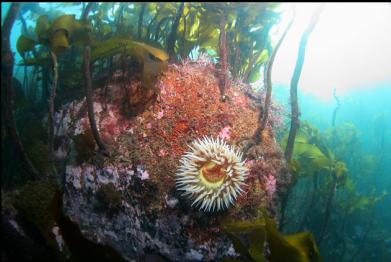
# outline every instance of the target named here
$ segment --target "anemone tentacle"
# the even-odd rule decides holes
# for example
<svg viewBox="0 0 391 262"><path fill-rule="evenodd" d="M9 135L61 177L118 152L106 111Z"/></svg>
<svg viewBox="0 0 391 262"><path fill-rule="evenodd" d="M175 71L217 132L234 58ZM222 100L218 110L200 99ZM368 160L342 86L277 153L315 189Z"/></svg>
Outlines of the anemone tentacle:
<svg viewBox="0 0 391 262"><path fill-rule="evenodd" d="M245 192L242 187L246 184L244 182L249 173L242 159L244 153L237 151L233 146L229 145L222 139L204 136L205 137L196 140L189 146L190 150L183 155L180 161L180 165L176 174L176 185L178 190L183 191L182 195L189 197L192 201L192 206L196 206L200 209L208 212L212 211L225 209L234 204L237 198Z"/></svg>

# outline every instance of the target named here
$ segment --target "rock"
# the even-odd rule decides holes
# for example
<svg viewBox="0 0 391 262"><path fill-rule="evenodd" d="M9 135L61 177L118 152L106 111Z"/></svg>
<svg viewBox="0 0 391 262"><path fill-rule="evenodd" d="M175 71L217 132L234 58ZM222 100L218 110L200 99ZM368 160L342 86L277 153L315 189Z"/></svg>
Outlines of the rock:
<svg viewBox="0 0 391 262"><path fill-rule="evenodd" d="M51 249L28 236L24 231L21 226L17 221L17 217L11 213L7 208L2 207L1 226L2 256L2 261L55 261L56 259L55 253Z"/></svg>
<svg viewBox="0 0 391 262"><path fill-rule="evenodd" d="M262 150L254 151L253 156L247 164L251 174L246 183L248 187L246 194L239 198L235 206L219 213L204 213L193 206L175 190L175 174L181 157L188 149L188 144L204 135L221 136L230 144L242 149L241 143L253 135L259 115L259 111L251 99L242 92L244 84L232 82L232 86L226 90L226 95L233 98L221 101L214 65L205 62L170 65L168 72L159 79L157 84L160 92L155 104L149 107L136 117L131 117L121 110L124 97L123 84L109 84L109 91L113 99L107 102L107 114L103 109L103 94L99 89L95 91L94 100L97 109L95 117L100 133L112 142L108 145L111 157L102 157L97 154L85 154L86 158L79 162L75 151L81 148L71 147L70 157L65 174L64 212L80 229L83 237L92 242L112 248L128 261L163 261L214 261L237 256L230 241L218 228L222 219L229 217L239 220L254 219L259 216L259 209L277 205L278 197L265 194L267 182L263 178L266 174L280 180L280 172L284 166L284 160L274 139L274 131L268 126L266 144L262 145ZM72 143L89 130L83 121L88 115L82 110L84 101L75 101L61 113L66 121L62 126L61 136L71 138L67 143ZM140 84L140 82L128 83L129 89ZM273 188L273 193L280 188Z"/></svg>

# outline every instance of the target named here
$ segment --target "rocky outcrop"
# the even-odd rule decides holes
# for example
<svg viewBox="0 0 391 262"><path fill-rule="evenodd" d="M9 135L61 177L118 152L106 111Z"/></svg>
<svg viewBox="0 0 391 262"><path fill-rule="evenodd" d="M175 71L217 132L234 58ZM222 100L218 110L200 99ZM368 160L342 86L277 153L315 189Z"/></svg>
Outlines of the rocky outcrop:
<svg viewBox="0 0 391 262"><path fill-rule="evenodd" d="M253 219L260 216L260 210L275 208L278 203L276 194L284 165L283 156L275 140L273 126L278 125L277 106L273 107L269 124L263 134L263 142L259 148L248 153L246 165L250 170L250 175L246 182L245 194L238 199L234 207L217 213L206 213L190 206L189 201L179 195L175 187L175 174L181 155L188 150L187 145L196 139L206 135L223 139L242 150L255 131L259 115L259 106L245 94L250 89L247 85L232 81L225 93L227 99L223 102L220 98L217 73L213 64L204 59L196 62L186 61L180 65L170 65L167 72L158 79L160 93L155 104L134 118L126 114L128 91L141 83L136 77L128 83L120 83L114 79L105 92L103 88L95 90L94 99L95 116L102 139L109 145L110 157L104 157L98 154L89 128L85 101L75 101L64 106L56 116L56 155L58 161L66 160L65 173L64 211L71 220L77 223L84 237L99 244L111 246L127 260L143 261L151 257L173 261L208 261L237 256L230 241L220 230L219 225L222 220L228 217L236 220Z"/></svg>

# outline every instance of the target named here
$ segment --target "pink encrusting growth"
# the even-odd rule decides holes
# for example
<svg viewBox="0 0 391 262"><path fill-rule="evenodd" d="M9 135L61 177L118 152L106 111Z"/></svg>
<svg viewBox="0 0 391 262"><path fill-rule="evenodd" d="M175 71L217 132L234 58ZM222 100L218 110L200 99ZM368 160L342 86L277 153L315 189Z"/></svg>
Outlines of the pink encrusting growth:
<svg viewBox="0 0 391 262"><path fill-rule="evenodd" d="M169 155L168 154L168 153L165 149L161 149L160 148L159 153L158 155L162 157Z"/></svg>
<svg viewBox="0 0 391 262"><path fill-rule="evenodd" d="M168 204L168 200L188 201L190 206L192 201L175 197L175 173L181 165L181 156L189 149L188 144L205 136L217 138L243 152L243 168L247 168L245 184L239 188L243 191L227 209L227 215L234 219L240 219L251 216L251 212L267 205L266 203L277 201L276 194L281 181L280 172L284 165L284 158L274 136L273 128L277 119L272 106L270 114L269 124L262 135L262 143L257 150L243 151L256 130L259 117L259 107L256 100L247 95L248 85L230 79L226 92L227 101L220 100L219 80L215 73L219 70L205 56L200 61L187 60L180 64L170 64L167 71L158 78L156 86L159 90L156 102L135 117L128 116L123 110L129 97L125 96L126 90L141 84L139 78L129 79L122 83L113 82L109 83L107 91L109 95L105 98L104 88L98 89L94 92L95 117L101 137L108 145L112 157L105 159L104 166L112 166L114 171L108 169L101 172L96 171L95 180L103 181L120 176L113 183L117 189L123 187L123 192L140 193L140 207L159 214L173 211L174 216L183 215L180 205ZM57 115L58 136L71 138L87 132L89 126L85 102L83 100L71 103L64 107L64 118L61 113ZM211 159L205 159L206 163L201 169L208 185L217 185L224 174L229 173L228 167L223 162L221 168L215 167ZM212 228L189 228L184 225L183 232L196 238L199 242L210 241ZM77 190L83 189L85 183L76 176L72 176L76 179L68 182ZM129 181L133 181L137 186L142 185L144 190L135 190L129 188ZM203 205L217 210L222 204L213 206L213 201L209 200ZM88 179L93 176L86 176L88 185L92 184ZM189 192L200 189L191 187ZM150 201L147 207L144 201ZM190 215L189 221L193 221ZM75 168L83 165L78 164Z"/></svg>
<svg viewBox="0 0 391 262"><path fill-rule="evenodd" d="M163 111L159 111L157 115L157 119L161 119L164 115L164 111L162 110Z"/></svg>
<svg viewBox="0 0 391 262"><path fill-rule="evenodd" d="M230 129L231 127L229 126L227 126L223 128L220 132L218 136L219 138L227 140L230 139Z"/></svg>
<svg viewBox="0 0 391 262"><path fill-rule="evenodd" d="M275 192L276 192L276 178L272 175L265 176L266 183L265 181L267 195L270 201L273 197Z"/></svg>
<svg viewBox="0 0 391 262"><path fill-rule="evenodd" d="M234 105L241 106L245 107L248 106L247 100L246 98L242 96L238 96L238 94L236 93L234 93L233 102L236 104Z"/></svg>

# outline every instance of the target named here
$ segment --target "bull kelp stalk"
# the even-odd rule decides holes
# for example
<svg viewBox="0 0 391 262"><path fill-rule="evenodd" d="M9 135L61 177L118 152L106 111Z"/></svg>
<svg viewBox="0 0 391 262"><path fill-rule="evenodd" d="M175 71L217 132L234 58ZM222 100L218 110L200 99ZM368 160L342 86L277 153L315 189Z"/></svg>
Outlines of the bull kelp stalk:
<svg viewBox="0 0 391 262"><path fill-rule="evenodd" d="M243 78L244 82L248 82L249 79L251 75L251 72L255 64L256 64L257 56L253 55L254 50L255 46L253 44L251 47L251 51L248 53L251 55L249 59L248 65L243 75ZM268 38L270 30L272 27L273 23L267 23L262 31L261 35L260 36L261 41L259 41L260 43L258 48L261 52L266 49L269 41Z"/></svg>
<svg viewBox="0 0 391 262"><path fill-rule="evenodd" d="M158 17L160 13L163 8L159 8L156 12L156 13L151 21L150 21L148 25L146 34L145 39L146 41L150 40L150 38L151 34L150 34L153 23L154 24Z"/></svg>
<svg viewBox="0 0 391 262"><path fill-rule="evenodd" d="M6 90L4 117L5 121L5 129L13 141L17 150L21 156L22 162L33 179L37 179L39 176L38 172L27 155L25 151L22 143L17 129L16 124L14 113L14 102L13 79L13 74L14 58L10 46L10 33L19 10L20 4L16 3L12 3L6 16L3 24L1 32L1 57L2 62L1 71L2 88L5 88Z"/></svg>
<svg viewBox="0 0 391 262"><path fill-rule="evenodd" d="M368 217L368 221L366 230L364 232L362 235L362 237L357 246L356 252L354 252L349 261L349 262L358 261L357 256L361 255L360 254L363 250L365 243L368 243L368 237L371 232L373 229L373 223L377 221L375 218L375 211L372 209Z"/></svg>
<svg viewBox="0 0 391 262"><path fill-rule="evenodd" d="M140 39L141 41L142 37L142 26L143 20L146 4L147 3L142 3L142 7L140 13L138 21L138 35L137 33L138 39Z"/></svg>
<svg viewBox="0 0 391 262"><path fill-rule="evenodd" d="M174 61L176 60L175 53L175 44L177 37L177 33L181 17L182 17L184 9L184 2L181 2L179 8L179 9L174 21L173 22L170 34L167 41L167 52L169 55L171 60Z"/></svg>
<svg viewBox="0 0 391 262"><path fill-rule="evenodd" d="M325 4L321 4L316 10L312 17L308 26L304 32L302 36L300 41L297 61L295 67L294 73L291 80L290 89L291 111L291 125L287 145L285 151L285 157L288 162L291 160L293 152L294 143L296 135L298 129L300 124L299 119L299 108L297 96L297 89L305 57L305 52L309 36L312 32L318 20L320 14Z"/></svg>
<svg viewBox="0 0 391 262"><path fill-rule="evenodd" d="M164 17L164 18L160 20L155 29L154 40L156 42L158 42L160 35L161 29L164 23L168 23L168 21L172 20L172 17Z"/></svg>
<svg viewBox="0 0 391 262"><path fill-rule="evenodd" d="M83 63L83 67L86 97L87 108L90 125L94 138L101 152L107 155L108 153L107 148L103 141L102 141L98 132L94 115L94 111L92 95L92 80L90 67L91 67L90 61L91 51L90 43L88 41L84 48ZM94 3L89 3L86 8L83 14L82 20L85 21L87 20L88 14L91 9L91 5Z"/></svg>
<svg viewBox="0 0 391 262"><path fill-rule="evenodd" d="M90 3L92 2L88 3L86 7L84 9L82 14L81 15L81 20L86 21L87 18L89 13L92 9L94 3Z"/></svg>
<svg viewBox="0 0 391 262"><path fill-rule="evenodd" d="M334 110L333 112L332 119L332 127L336 126L335 125L336 117L337 113L340 108L341 104L339 99L337 95L336 94L336 88L334 88L333 91L333 95L336 101L337 105Z"/></svg>
<svg viewBox="0 0 391 262"><path fill-rule="evenodd" d="M274 60L279 49L283 41L291 27L293 23L295 15L295 9L293 9L293 15L290 22L289 23L278 42L274 49L267 65L266 73L264 79L264 84L266 88L266 93L265 102L263 110L263 114L260 115L260 124L258 128L255 133L254 138L257 142L258 140L259 142L262 137L261 135L267 124L270 106L271 102L272 86L272 79L271 74L274 61Z"/></svg>
<svg viewBox="0 0 391 262"><path fill-rule="evenodd" d="M321 226L319 237L319 243L323 241L325 236L327 226L330 219L330 217L332 209L332 205L335 194L337 190L337 176L334 170L329 173L332 180L329 190L328 189L329 195L327 199L326 206L326 208L324 218L324 220Z"/></svg>
<svg viewBox="0 0 391 262"><path fill-rule="evenodd" d="M24 87L25 88L27 96L33 103L36 101L37 89L38 85L37 83L38 71L39 71L37 66L34 66L33 73L32 73L30 78L29 79L28 73L27 66L24 66L23 88ZM22 26L22 34L27 35L29 35L29 33L26 20L24 18L22 12L19 12L19 16L18 16ZM35 58L39 56L37 54L34 48L33 50L31 50ZM27 58L25 57L26 53L21 54L24 62Z"/></svg>
<svg viewBox="0 0 391 262"><path fill-rule="evenodd" d="M222 101L225 101L225 91L228 85L228 56L227 39L226 28L225 30L226 24L226 15L222 13L220 23L220 44L219 48L220 52L221 68L220 77L220 81L219 85L221 98Z"/></svg>
<svg viewBox="0 0 391 262"><path fill-rule="evenodd" d="M323 10L324 4L321 4L316 10L312 16L308 26L307 27L302 36L299 45L298 57L296 63L293 76L292 77L290 87L291 113L291 125L288 138L287 145L285 151L285 158L288 163L290 163L292 157L295 139L300 124L299 119L299 108L297 94L298 83L299 81L305 57L305 52L308 40L319 18L321 11ZM293 180L284 194L282 198L281 205L281 214L279 226L282 228L284 224L285 212L286 204L287 206L288 197L295 180Z"/></svg>
<svg viewBox="0 0 391 262"><path fill-rule="evenodd" d="M315 173L312 178L313 187L311 195L309 199L310 199L309 203L310 203L304 212L303 212L304 214L299 225L298 231L303 230L308 220L308 218L310 214L313 210L315 203L316 205L315 197L318 191L318 180L319 174L317 173Z"/></svg>
<svg viewBox="0 0 391 262"><path fill-rule="evenodd" d="M50 93L49 102L48 123L48 158L52 173L56 178L57 176L57 172L54 163L54 120L55 102L56 92L58 77L58 66L57 57L55 53L51 50L50 53L52 58L53 66L53 83L52 88Z"/></svg>
<svg viewBox="0 0 391 262"><path fill-rule="evenodd" d="M336 144L336 129L334 128L335 126L336 116L339 109L341 105L340 101L337 95L336 94L336 88L334 88L333 91L333 95L335 99L337 104L333 112L332 119L332 123L331 123L333 128L332 133L332 141L334 147Z"/></svg>
<svg viewBox="0 0 391 262"><path fill-rule="evenodd" d="M31 95L30 89L28 83L29 83L28 79L27 68L28 67L24 66L24 73L23 82L23 86L27 91L28 89L28 94ZM19 20L21 21L22 27L22 33L27 35L28 33L27 24L24 18L23 17L22 13L19 13ZM22 57L24 61L25 59L25 53L23 53Z"/></svg>

